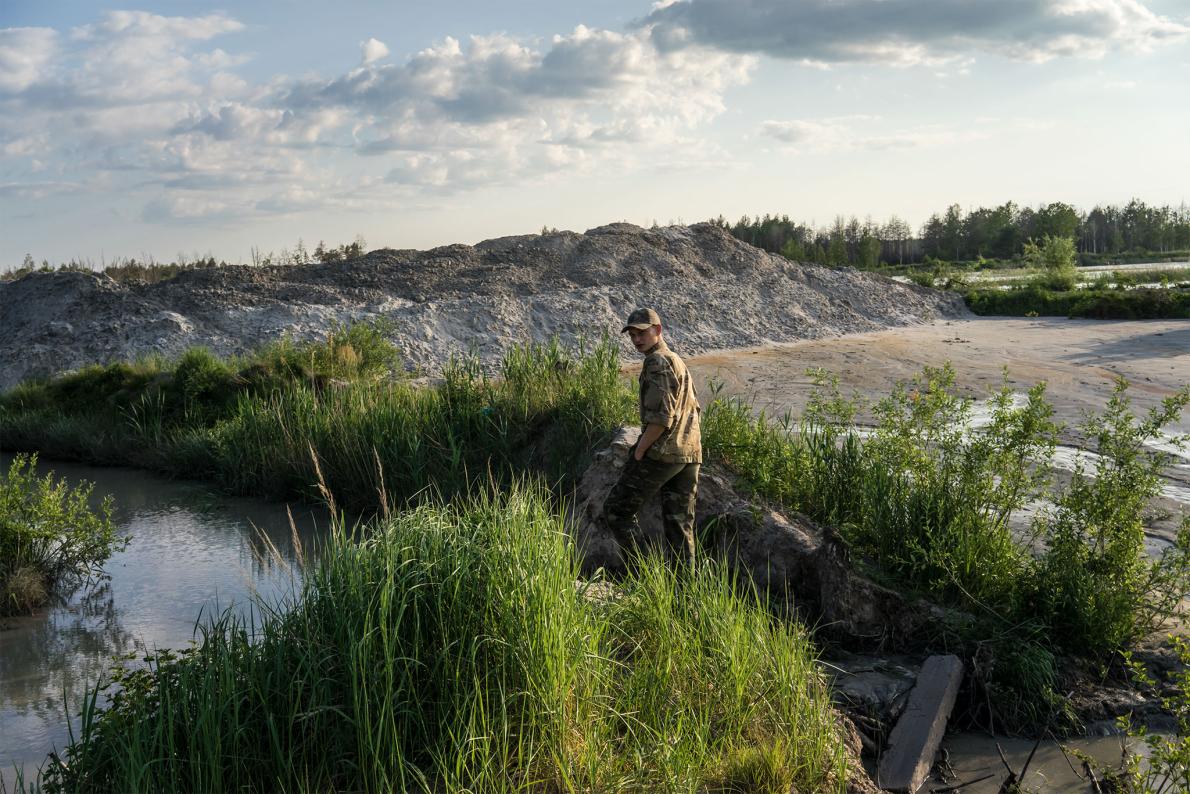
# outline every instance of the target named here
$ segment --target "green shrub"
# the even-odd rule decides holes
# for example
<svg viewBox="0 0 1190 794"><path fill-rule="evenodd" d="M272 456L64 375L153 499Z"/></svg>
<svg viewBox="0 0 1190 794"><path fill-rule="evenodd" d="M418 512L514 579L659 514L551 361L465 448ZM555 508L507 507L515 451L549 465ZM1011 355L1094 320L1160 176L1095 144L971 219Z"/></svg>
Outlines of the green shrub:
<svg viewBox="0 0 1190 794"><path fill-rule="evenodd" d="M1076 281L1076 247L1073 238L1045 235L1040 244L1032 240L1025 241L1023 249L1023 259L1027 266L1037 271L1033 280L1037 285L1056 291L1067 291L1074 288Z"/></svg>
<svg viewBox="0 0 1190 794"><path fill-rule="evenodd" d="M822 522L841 527L845 537L884 571L903 583L961 603L996 604L1012 610L1016 597L1013 582L1030 559L1013 540L1007 524L1010 514L1039 490L1047 472L1042 464L1053 450L1056 431L1042 385L1032 390L1024 407L1014 407L1007 385L994 397L991 425L973 434L963 432L972 406L954 393L954 371L950 367L926 369L912 383L901 385L875 408L879 422L871 438L862 439L849 427L857 407L840 396L832 382L820 380L803 421L795 425L790 419L774 424L762 415L754 420L749 406L740 400L714 401L705 412L704 433L708 450L732 467L756 490Z"/></svg>
<svg viewBox="0 0 1190 794"><path fill-rule="evenodd" d="M965 291L964 297L970 309L978 315L1080 317L1092 319L1190 319L1190 290L1141 288L1133 290L1094 288L1073 290L1065 292L1049 290L1035 283L1006 290L976 289Z"/></svg>
<svg viewBox="0 0 1190 794"><path fill-rule="evenodd" d="M1124 648L1129 642L1154 630L1190 591L1190 515L1185 518L1176 544L1159 559L1150 562L1144 547L1144 512L1150 500L1159 493L1164 460L1148 451L1145 443L1164 438L1163 428L1178 417L1190 400L1190 388L1185 388L1139 419L1131 410L1126 381L1118 377L1115 390L1103 414L1089 418L1083 430L1095 445L1094 472L1089 474L1082 460L1077 461L1070 485L1055 499L1055 508L1039 518L1038 529L1048 544L1037 574L1034 602L1051 626L1056 643L1078 653L1099 655Z"/></svg>
<svg viewBox="0 0 1190 794"><path fill-rule="evenodd" d="M178 360L173 369L172 378L168 384L171 408L179 414L174 421L185 422L205 422L226 412L228 406L234 399L236 391L235 375L231 367L206 348L197 347L188 349ZM144 398L151 401L151 395L145 393Z"/></svg>
<svg viewBox="0 0 1190 794"><path fill-rule="evenodd" d="M299 342L287 337L263 347L242 363L245 369L256 366L284 379L315 379L349 381L367 380L372 381L391 377L401 371L401 355L385 334L391 330L386 322L378 321L345 325L334 323L327 332L324 340Z"/></svg>
<svg viewBox="0 0 1190 794"><path fill-rule="evenodd" d="M1077 274L1072 267L1068 269L1056 270L1047 269L1038 271L1031 276L1030 283L1043 289L1059 292L1066 292L1074 289L1077 283Z"/></svg>
<svg viewBox="0 0 1190 794"><path fill-rule="evenodd" d="M65 588L100 574L104 563L113 551L121 546L111 519L111 500L106 498L95 511L87 504L93 487L86 483L70 488L64 480L56 480L52 473L40 478L36 474L36 456L17 455L0 482L0 615L29 610L44 603L56 588Z"/></svg>
<svg viewBox="0 0 1190 794"><path fill-rule="evenodd" d="M746 401L714 400L704 414L704 436L709 454L727 464L758 493L840 529L858 564L892 585L917 591L972 614L972 623L949 628L959 634L951 640L974 658L977 680L994 700L1001 727L1042 726L1064 710L1055 686L1058 653L1103 658L1169 619L1190 591L1190 517L1170 550L1155 562L1146 558L1141 514L1158 488L1163 457L1144 448L1190 401L1187 389L1139 422L1130 414L1123 382L1102 415L1087 424L1100 456L1093 476L1079 468L1069 488L1052 494L1048 475L1057 432L1042 384L1031 390L1023 404L1016 405L1006 384L992 399L989 424L969 432L970 402L955 394L953 370L928 368L876 406L877 427L865 438L851 429L857 407L817 372L818 386L802 419L755 417ZM1032 537L1015 537L1008 524L1013 513L1032 498L1051 498L1057 507L1033 524Z"/></svg>

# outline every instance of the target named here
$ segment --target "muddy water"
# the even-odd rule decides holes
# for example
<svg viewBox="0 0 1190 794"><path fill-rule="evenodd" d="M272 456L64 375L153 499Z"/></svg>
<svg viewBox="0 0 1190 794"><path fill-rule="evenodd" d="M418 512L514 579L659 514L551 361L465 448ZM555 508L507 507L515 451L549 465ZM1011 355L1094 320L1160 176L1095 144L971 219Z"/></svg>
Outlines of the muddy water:
<svg viewBox="0 0 1190 794"><path fill-rule="evenodd" d="M959 789L965 794L996 794L1008 773L995 745L1000 745L1010 766L1017 774L1023 769L1035 744L1031 741L1002 737L992 739L982 733L956 733L945 737L943 748L952 773L943 780L929 778L922 791L926 791L990 777ZM1071 751L1085 753L1104 765L1117 766L1121 759L1121 736L1103 736L1068 740L1061 744L1055 741L1044 741L1038 747L1022 781L1026 790L1043 794L1074 793L1085 794L1093 789L1084 777L1082 764ZM1146 754L1143 743L1133 743L1129 748L1142 756Z"/></svg>
<svg viewBox="0 0 1190 794"><path fill-rule="evenodd" d="M200 618L227 607L248 614L253 592L270 602L289 594L298 577L297 553L285 504L223 497L202 485L162 479L141 471L49 463L40 466L74 482L85 480L96 483L95 495L112 494L115 504L115 519L122 534L132 537L127 549L114 555L105 566L110 578L30 617L0 620L0 788L13 780L17 766L29 777L51 749L64 747L68 740L65 706L74 714L86 686L92 686L110 666L113 656L153 649L186 647ZM309 551L329 524L324 513L308 506L292 505L298 540ZM271 557L256 528L276 546L280 559ZM0 464L6 471L12 456L0 453Z"/></svg>

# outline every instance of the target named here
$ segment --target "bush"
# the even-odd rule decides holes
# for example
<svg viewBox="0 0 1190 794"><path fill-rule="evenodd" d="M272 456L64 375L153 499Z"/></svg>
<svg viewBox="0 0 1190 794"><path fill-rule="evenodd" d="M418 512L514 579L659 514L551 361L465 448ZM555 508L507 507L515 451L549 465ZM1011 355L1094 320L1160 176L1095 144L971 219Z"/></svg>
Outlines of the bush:
<svg viewBox="0 0 1190 794"><path fill-rule="evenodd" d="M969 431L970 402L956 395L952 370L927 368L876 406L877 428L864 438L851 429L857 406L817 372L818 386L801 421L753 416L750 405L740 400L716 400L705 410L704 433L708 453L726 463L760 494L840 529L857 562L875 576L969 612L973 622L946 628L973 658L976 678L994 699L1002 727L1018 728L1047 721L1063 708L1055 688L1057 654L1070 654L1103 659L1167 620L1190 592L1190 517L1185 521L1174 546L1155 563L1146 557L1141 514L1158 489L1162 457L1144 446L1190 402L1188 388L1140 421L1130 413L1123 381L1102 415L1089 421L1087 428L1099 451L1093 477L1080 466L1067 490L1050 492L1049 470L1057 432L1042 384L1031 390L1024 404L1016 405L1006 384L993 398L989 425ZM1057 506L1033 524L1032 538L1016 538L1008 525L1013 512L1033 498L1049 498Z"/></svg>
<svg viewBox="0 0 1190 794"><path fill-rule="evenodd" d="M870 438L863 439L850 428L857 406L838 394L836 385L817 372L818 386L802 421L773 423L763 416L753 420L750 407L740 400L714 401L705 412L704 433L708 451L728 464L762 494L825 523L840 527L848 540L883 571L901 582L964 605L983 604L1009 610L1016 609L1015 581L1029 561L1028 554L1013 542L1007 523L1012 512L1036 493L1047 473L1043 465L1054 447L1056 431L1042 385L1032 390L1024 407L1014 407L1007 384L994 398L991 425L973 434L964 432L972 402L954 394L954 370L927 368L911 383L901 385L875 409L880 423Z"/></svg>
<svg viewBox="0 0 1190 794"><path fill-rule="evenodd" d="M271 374L287 379L313 379L351 381L366 380L373 381L388 378L400 372L401 354L387 338L388 325L382 321L346 325L332 324L323 341L298 342L288 337L265 346L243 363L244 367L262 367Z"/></svg>
<svg viewBox="0 0 1190 794"><path fill-rule="evenodd" d="M211 478L234 492L276 497L316 495L311 449L322 462L335 497L346 507L363 511L379 509L381 492L401 503L435 494L447 497L465 493L473 483L493 479L504 483L529 469L544 473L552 483L571 482L586 468L589 449L602 436L634 416L634 396L619 372L619 349L611 339L571 357L555 343L511 349L503 362L501 379L487 379L475 358L457 360L447 367L442 385L422 388L381 377L394 351L377 328L336 329L323 343L278 342L251 358L254 363L237 371L242 362L220 362L205 351L189 351L173 369L141 379L143 386L135 398L102 377L88 377L92 394L87 400L60 385L76 376L23 386L0 396L0 436L9 448L38 449L64 457L148 467L172 473ZM328 380L344 358L343 350L351 350L350 380Z"/></svg>
<svg viewBox="0 0 1190 794"><path fill-rule="evenodd" d="M0 482L0 615L26 612L45 603L54 590L69 587L101 573L103 563L124 541L118 540L111 518L111 498L104 500L95 511L87 504L93 487L85 483L72 488L49 473L41 479L36 476L36 456L18 455L12 462L6 475Z"/></svg>
<svg viewBox="0 0 1190 794"><path fill-rule="evenodd" d="M1066 291L1053 291L1037 284L1031 284L1007 290L975 289L965 292L964 297L970 309L978 315L1080 317L1094 319L1190 319L1190 290L1145 288L1130 290L1095 288Z"/></svg>
<svg viewBox="0 0 1190 794"><path fill-rule="evenodd" d="M1126 380L1118 377L1115 390L1102 416L1090 417L1083 430L1095 443L1094 473L1089 475L1082 460L1077 461L1070 485L1056 499L1054 508L1041 516L1037 526L1047 545L1038 571L1035 604L1052 628L1054 642L1075 653L1101 655L1124 648L1130 642L1155 630L1190 591L1190 515L1184 518L1177 542L1156 561L1149 561L1144 548L1144 512L1150 500L1160 492L1163 458L1147 451L1146 442L1164 439L1163 427L1176 420L1190 400L1190 387L1169 398L1140 420L1131 412Z"/></svg>

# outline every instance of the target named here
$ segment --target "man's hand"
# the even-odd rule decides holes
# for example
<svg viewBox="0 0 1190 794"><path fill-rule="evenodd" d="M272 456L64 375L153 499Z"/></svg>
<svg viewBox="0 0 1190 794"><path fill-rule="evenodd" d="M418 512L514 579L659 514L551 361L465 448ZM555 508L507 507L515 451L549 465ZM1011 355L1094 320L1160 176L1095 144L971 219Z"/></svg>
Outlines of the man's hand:
<svg viewBox="0 0 1190 794"><path fill-rule="evenodd" d="M643 432L635 448L634 455L634 459L638 461L642 460L648 450L660 437L665 432L666 428L661 424L650 423Z"/></svg>

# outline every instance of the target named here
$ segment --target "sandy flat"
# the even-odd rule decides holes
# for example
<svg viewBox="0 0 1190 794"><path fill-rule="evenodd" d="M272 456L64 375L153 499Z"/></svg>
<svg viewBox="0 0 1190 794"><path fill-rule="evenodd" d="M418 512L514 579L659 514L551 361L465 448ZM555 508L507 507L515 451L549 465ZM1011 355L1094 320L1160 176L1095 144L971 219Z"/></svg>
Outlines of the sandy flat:
<svg viewBox="0 0 1190 794"><path fill-rule="evenodd" d="M1117 375L1128 379L1134 408L1145 411L1190 382L1190 321L1102 321L1043 318L982 318L951 321L875 332L695 356L687 360L705 402L711 394L712 383L720 383L723 394L743 396L773 417L789 410L799 416L813 383L805 370L819 367L837 375L844 394L857 393L870 403L887 395L897 382L912 378L925 366L953 365L958 388L967 396L981 400L1001 385L1005 366L1011 387L1021 393L1043 380L1057 420L1065 426L1056 463L1061 481L1079 449L1092 446L1077 428L1087 411L1101 412L1111 394ZM1162 494L1152 505L1156 512L1148 528L1153 539L1166 542L1174 537L1182 513L1190 509L1190 451L1183 451L1177 463L1166 468ZM1174 433L1190 433L1189 409L1167 429ZM860 424L874 423L869 410L859 416Z"/></svg>
<svg viewBox="0 0 1190 794"><path fill-rule="evenodd" d="M1046 381L1058 420L1074 426L1087 410L1101 410L1112 391L1115 376L1124 376L1131 384L1130 392L1137 408L1148 408L1190 382L1190 321L1104 321L1043 318L981 318L969 320L941 321L925 325L690 357L688 363L705 397L710 381L720 381L727 394L747 396L769 412L800 411L811 386L807 368L822 368L836 374L845 393L856 391L870 399L886 395L896 382L910 378L926 366L954 365L957 385L969 396L983 398L1000 385L1004 366L1014 389L1022 392L1040 381ZM1190 432L1190 411L1173 427L1180 433Z"/></svg>

